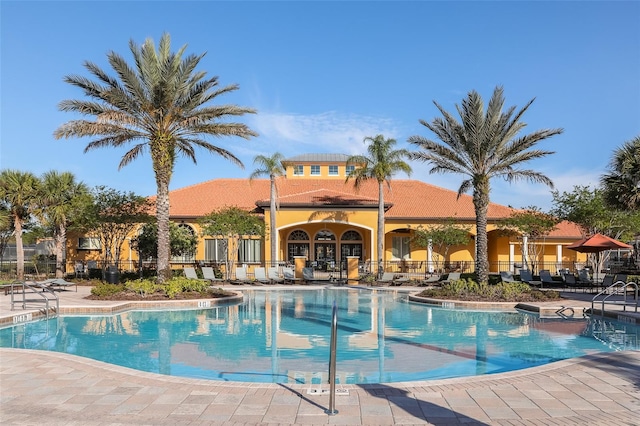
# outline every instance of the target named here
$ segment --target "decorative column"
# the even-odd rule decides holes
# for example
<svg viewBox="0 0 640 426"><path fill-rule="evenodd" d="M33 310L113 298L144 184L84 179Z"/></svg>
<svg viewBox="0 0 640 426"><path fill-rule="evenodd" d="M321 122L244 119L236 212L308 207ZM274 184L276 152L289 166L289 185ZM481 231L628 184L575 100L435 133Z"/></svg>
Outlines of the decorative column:
<svg viewBox="0 0 640 426"><path fill-rule="evenodd" d="M509 242L509 270L515 272L514 264L515 262L515 243Z"/></svg>

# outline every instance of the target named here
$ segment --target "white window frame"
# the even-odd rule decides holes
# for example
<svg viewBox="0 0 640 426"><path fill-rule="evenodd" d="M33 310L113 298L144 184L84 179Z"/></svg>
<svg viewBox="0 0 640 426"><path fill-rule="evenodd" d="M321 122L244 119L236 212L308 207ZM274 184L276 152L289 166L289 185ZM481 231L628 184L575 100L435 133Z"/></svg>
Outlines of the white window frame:
<svg viewBox="0 0 640 426"><path fill-rule="evenodd" d="M321 173L320 165L311 165L310 168L310 175L315 176L319 176Z"/></svg>
<svg viewBox="0 0 640 426"><path fill-rule="evenodd" d="M355 170L355 165L347 165L346 168L346 174L347 176L352 172Z"/></svg>
<svg viewBox="0 0 640 426"><path fill-rule="evenodd" d="M293 168L293 175L300 176L304 175L304 166L302 165L294 165Z"/></svg>
<svg viewBox="0 0 640 426"><path fill-rule="evenodd" d="M329 165L329 175L333 176L337 176L339 173L339 169L337 165Z"/></svg>
<svg viewBox="0 0 640 426"><path fill-rule="evenodd" d="M210 262L224 262L227 260L226 245L226 240L221 238L211 238L209 239L205 239L205 261Z"/></svg>
<svg viewBox="0 0 640 426"><path fill-rule="evenodd" d="M101 250L101 243L100 238L96 237L78 237L78 245L77 250Z"/></svg>
<svg viewBox="0 0 640 426"><path fill-rule="evenodd" d="M410 259L411 252L410 241L410 236L392 236L392 258L395 260L406 259Z"/></svg>
<svg viewBox="0 0 640 426"><path fill-rule="evenodd" d="M250 263L262 263L262 240L260 239L244 238L239 240L238 245L238 262L247 264Z"/></svg>

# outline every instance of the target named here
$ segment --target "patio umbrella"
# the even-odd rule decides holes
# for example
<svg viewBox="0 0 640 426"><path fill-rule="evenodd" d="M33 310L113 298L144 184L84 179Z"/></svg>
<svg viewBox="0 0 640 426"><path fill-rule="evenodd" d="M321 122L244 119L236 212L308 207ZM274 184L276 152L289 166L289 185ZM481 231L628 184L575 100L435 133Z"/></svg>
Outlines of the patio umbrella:
<svg viewBox="0 0 640 426"><path fill-rule="evenodd" d="M585 238L566 247L567 248L582 253L595 253L596 257L596 269L595 273L596 277L596 282L598 281L599 257L600 252L607 250L624 249L631 249L631 246L602 234L597 233L589 237Z"/></svg>

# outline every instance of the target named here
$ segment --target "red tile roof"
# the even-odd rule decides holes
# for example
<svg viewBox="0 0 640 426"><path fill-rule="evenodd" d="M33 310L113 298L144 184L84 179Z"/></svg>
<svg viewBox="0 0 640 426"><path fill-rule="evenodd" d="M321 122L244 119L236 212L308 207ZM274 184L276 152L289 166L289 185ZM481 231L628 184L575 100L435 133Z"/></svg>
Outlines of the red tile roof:
<svg viewBox="0 0 640 426"><path fill-rule="evenodd" d="M270 181L266 179L216 179L171 191L170 196L171 205L169 214L173 217L198 217L227 206L235 206L248 210L255 210L258 206L268 208L270 196ZM387 210L384 218L397 220L454 218L462 220L475 220L475 212L471 195L462 195L458 200L457 192L415 180L392 180L390 188L384 183L384 199ZM353 181L347 182L337 179L293 179L279 178L277 183L280 206L306 206L317 209L321 205L334 207L340 205L371 207L377 206L378 192L378 185L376 181L364 181L358 192L354 188ZM582 235L577 225L564 221L549 235L556 238L577 239ZM514 209L491 202L488 211L488 219L493 220L508 217Z"/></svg>
<svg viewBox="0 0 640 426"><path fill-rule="evenodd" d="M236 206L246 209L256 209L256 203L266 206L269 201L270 182L266 179L257 179L250 182L248 179L216 179L175 190L170 193L171 207L170 216L189 217L201 216L225 206ZM390 206L386 213L387 219L420 218L442 218L455 217L461 219L474 219L475 213L471 196L463 195L457 200L457 192L414 180L392 180L390 189L385 182L384 189L385 204ZM289 204L314 206L339 204L377 206L378 184L374 181L364 181L358 192L354 188L353 183L335 179L291 179L279 178L278 183L278 191L281 207ZM489 207L488 218L495 219L509 216L512 208L492 203Z"/></svg>

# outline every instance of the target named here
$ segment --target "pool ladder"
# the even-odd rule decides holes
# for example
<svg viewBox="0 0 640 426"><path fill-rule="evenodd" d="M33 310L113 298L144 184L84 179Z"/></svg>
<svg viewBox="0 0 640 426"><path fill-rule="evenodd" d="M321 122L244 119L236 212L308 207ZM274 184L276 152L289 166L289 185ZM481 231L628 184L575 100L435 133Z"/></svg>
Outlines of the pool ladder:
<svg viewBox="0 0 640 426"><path fill-rule="evenodd" d="M592 298L591 315L594 315L596 303L601 305L600 315L604 317L605 311L605 304L622 306L622 311L626 312L628 307L633 310L633 312L638 313L638 308L640 304L639 295L639 288L637 283L631 282L618 281L600 292ZM632 297L628 294L631 289ZM614 299L615 296L619 296L618 297Z"/></svg>
<svg viewBox="0 0 640 426"><path fill-rule="evenodd" d="M49 319L51 314L56 317L59 312L59 297L55 293L53 289L48 286L35 282L17 281L12 283L11 284L11 310L13 311L16 304L21 304L23 310L27 308L27 303L44 304L44 313L47 319ZM27 296L32 294L38 298L27 298ZM15 297L16 293L22 297L17 298ZM55 301L55 307L52 305Z"/></svg>
<svg viewBox="0 0 640 426"><path fill-rule="evenodd" d="M329 371L329 382L330 386L329 403L329 408L324 412L329 415L335 415L339 412L335 408L336 382L336 358L337 336L337 309L336 302L334 301L332 313L331 331L330 348Z"/></svg>

